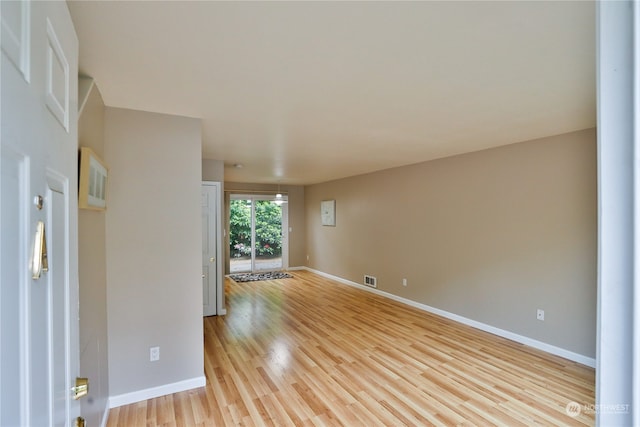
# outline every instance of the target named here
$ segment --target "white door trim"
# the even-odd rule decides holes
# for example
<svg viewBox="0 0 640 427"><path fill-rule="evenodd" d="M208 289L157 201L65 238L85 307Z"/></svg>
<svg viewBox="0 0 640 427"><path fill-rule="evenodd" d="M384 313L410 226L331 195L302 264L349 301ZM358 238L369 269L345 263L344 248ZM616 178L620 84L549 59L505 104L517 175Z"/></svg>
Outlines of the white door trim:
<svg viewBox="0 0 640 427"><path fill-rule="evenodd" d="M640 196L637 185L640 180L640 166L638 157L640 145L640 121L637 108L640 104L639 78L640 51L640 2L636 1L596 2L597 52L598 210L598 279L596 377L596 408L605 408L596 412L596 425L640 425L640 318L639 314L640 292L637 250L640 246L638 227L640 223Z"/></svg>

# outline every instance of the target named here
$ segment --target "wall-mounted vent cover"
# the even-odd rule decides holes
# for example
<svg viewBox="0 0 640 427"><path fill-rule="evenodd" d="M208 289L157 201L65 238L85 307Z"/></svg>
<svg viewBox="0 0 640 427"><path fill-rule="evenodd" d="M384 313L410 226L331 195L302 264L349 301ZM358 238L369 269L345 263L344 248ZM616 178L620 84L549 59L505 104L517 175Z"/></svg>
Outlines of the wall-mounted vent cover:
<svg viewBox="0 0 640 427"><path fill-rule="evenodd" d="M364 283L365 285L370 287L377 288L377 280L375 277L367 275L365 275L364 278Z"/></svg>

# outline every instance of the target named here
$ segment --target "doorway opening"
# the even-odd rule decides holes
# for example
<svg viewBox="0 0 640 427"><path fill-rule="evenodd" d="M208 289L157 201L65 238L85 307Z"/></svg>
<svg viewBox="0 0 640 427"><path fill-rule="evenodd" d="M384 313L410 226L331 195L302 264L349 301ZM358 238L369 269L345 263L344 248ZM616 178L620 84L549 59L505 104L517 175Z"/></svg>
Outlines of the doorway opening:
<svg viewBox="0 0 640 427"><path fill-rule="evenodd" d="M286 195L245 195L235 194L230 196L229 244L230 256L230 273L251 273L282 270L288 268L288 240L287 236L288 224L288 201Z"/></svg>

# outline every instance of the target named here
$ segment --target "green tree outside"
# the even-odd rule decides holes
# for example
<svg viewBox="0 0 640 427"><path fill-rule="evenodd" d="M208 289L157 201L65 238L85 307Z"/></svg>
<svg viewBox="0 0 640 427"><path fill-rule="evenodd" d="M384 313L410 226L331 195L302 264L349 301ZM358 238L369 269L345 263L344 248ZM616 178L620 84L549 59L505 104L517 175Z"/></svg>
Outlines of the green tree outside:
<svg viewBox="0 0 640 427"><path fill-rule="evenodd" d="M255 200L256 230L256 239L255 246L256 256L281 256L282 252L282 209L280 205L268 200ZM230 252L232 257L242 257L251 255L251 200L230 200Z"/></svg>

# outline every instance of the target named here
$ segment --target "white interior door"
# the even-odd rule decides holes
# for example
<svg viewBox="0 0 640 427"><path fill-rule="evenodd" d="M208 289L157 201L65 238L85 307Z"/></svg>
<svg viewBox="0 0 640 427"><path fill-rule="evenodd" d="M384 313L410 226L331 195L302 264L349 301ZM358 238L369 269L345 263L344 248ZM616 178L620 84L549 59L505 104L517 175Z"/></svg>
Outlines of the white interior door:
<svg viewBox="0 0 640 427"><path fill-rule="evenodd" d="M77 180L77 68L78 42L65 2L1 1L0 5L2 21L1 96L2 123L0 152L2 177L0 199L0 273L1 277L0 302L1 333L0 338L0 426L72 426L80 413L80 405L71 395L78 373L78 367ZM43 230L46 253L33 250L44 245L35 245L37 230ZM48 263L48 271L33 267L34 251L37 261Z"/></svg>
<svg viewBox="0 0 640 427"><path fill-rule="evenodd" d="M202 188L202 268L203 290L203 316L210 316L218 314L217 306L218 304L218 276L220 260L218 256L219 250L219 222L220 218L219 203L219 194L220 188L218 183L203 183Z"/></svg>

